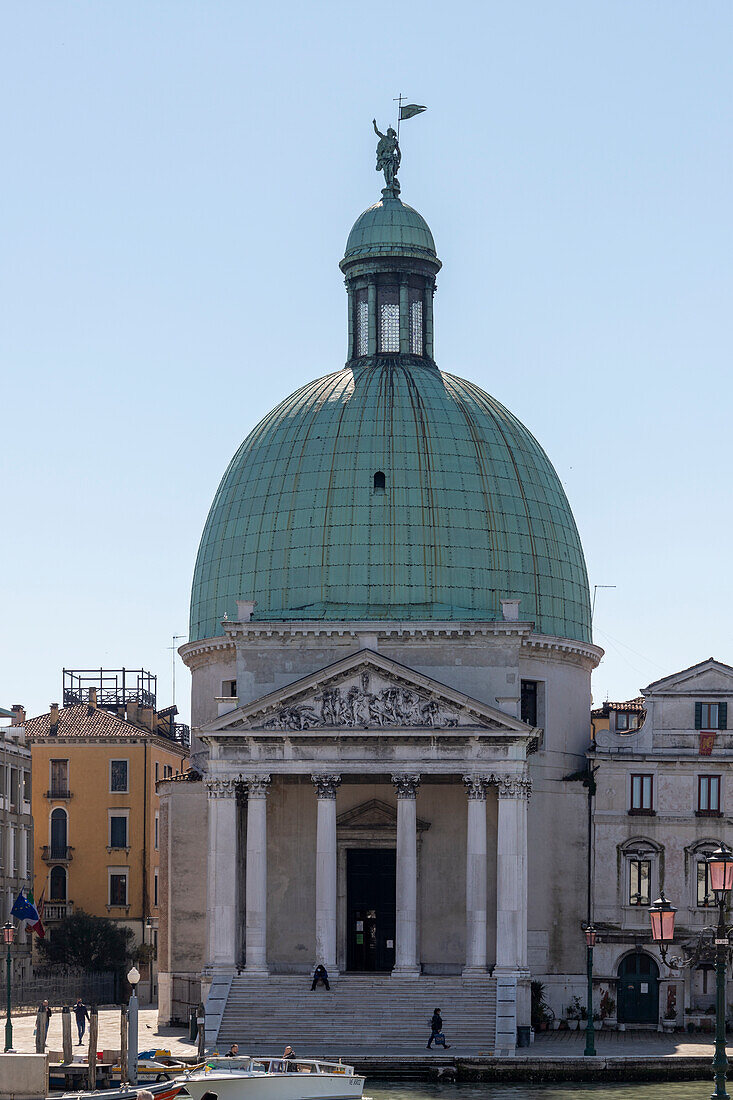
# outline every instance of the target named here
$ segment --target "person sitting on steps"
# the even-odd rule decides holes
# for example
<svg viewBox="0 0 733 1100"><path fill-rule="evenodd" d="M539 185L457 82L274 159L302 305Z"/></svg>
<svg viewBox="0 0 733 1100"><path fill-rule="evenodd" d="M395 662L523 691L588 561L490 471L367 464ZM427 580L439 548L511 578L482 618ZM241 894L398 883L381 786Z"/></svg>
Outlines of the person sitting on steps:
<svg viewBox="0 0 733 1100"><path fill-rule="evenodd" d="M330 990L329 980L327 970L323 964L318 964L314 972L311 988L311 992L315 990L319 982L322 982L325 986L326 990Z"/></svg>

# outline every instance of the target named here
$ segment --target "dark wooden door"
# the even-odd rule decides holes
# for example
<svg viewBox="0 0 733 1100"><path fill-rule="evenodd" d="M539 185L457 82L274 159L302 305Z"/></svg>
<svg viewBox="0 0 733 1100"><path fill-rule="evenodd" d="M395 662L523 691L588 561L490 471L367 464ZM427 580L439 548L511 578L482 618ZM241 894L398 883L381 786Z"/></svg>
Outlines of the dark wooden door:
<svg viewBox="0 0 733 1100"><path fill-rule="evenodd" d="M396 850L382 849L347 849L347 969L361 971L387 971L393 969L395 953L395 896Z"/></svg>
<svg viewBox="0 0 733 1100"><path fill-rule="evenodd" d="M617 1014L619 1022L630 1023L648 1023L654 1025L658 1024L659 1008L659 999L658 966L652 957L645 953L641 952L627 956L620 964L618 970L617 997Z"/></svg>

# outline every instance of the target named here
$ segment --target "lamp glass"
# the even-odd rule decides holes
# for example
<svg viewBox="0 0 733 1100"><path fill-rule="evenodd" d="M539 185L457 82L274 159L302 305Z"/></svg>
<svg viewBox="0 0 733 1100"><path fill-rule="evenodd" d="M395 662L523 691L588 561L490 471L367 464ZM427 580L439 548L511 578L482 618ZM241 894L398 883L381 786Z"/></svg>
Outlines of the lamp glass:
<svg viewBox="0 0 733 1100"><path fill-rule="evenodd" d="M656 944L670 944L673 940L676 908L670 904L663 894L649 909L651 925L652 939Z"/></svg>
<svg viewBox="0 0 733 1100"><path fill-rule="evenodd" d="M130 970L127 975L128 980L130 984L134 986L139 982L140 978L140 973L134 965Z"/></svg>
<svg viewBox="0 0 733 1100"><path fill-rule="evenodd" d="M711 889L716 893L729 892L733 889L733 852L725 845L721 844L719 848L706 860L708 866Z"/></svg>
<svg viewBox="0 0 733 1100"><path fill-rule="evenodd" d="M593 948L596 944L596 935L597 937L596 929L591 924L586 928L585 933L587 946Z"/></svg>
<svg viewBox="0 0 733 1100"><path fill-rule="evenodd" d="M12 945L14 938L15 929L13 924L11 922L7 922L3 928L3 937L5 945Z"/></svg>

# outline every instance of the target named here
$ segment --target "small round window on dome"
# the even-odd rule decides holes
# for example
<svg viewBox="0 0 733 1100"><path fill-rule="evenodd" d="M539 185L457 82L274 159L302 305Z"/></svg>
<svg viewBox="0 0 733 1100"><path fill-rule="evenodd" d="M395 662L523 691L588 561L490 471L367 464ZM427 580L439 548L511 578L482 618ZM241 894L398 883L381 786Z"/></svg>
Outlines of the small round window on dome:
<svg viewBox="0 0 733 1100"><path fill-rule="evenodd" d="M375 492L385 492L386 486L386 478L384 472L380 471L374 472L373 481L373 488Z"/></svg>

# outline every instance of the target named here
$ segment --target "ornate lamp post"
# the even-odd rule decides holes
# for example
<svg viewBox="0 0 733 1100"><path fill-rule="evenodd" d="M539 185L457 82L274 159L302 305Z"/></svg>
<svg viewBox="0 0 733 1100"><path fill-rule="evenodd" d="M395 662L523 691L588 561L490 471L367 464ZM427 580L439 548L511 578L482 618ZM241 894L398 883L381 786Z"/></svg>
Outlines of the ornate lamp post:
<svg viewBox="0 0 733 1100"><path fill-rule="evenodd" d="M726 845L722 845L706 859L708 871L710 887L715 894L719 910L718 924L715 935L716 963L716 1027L715 1050L713 1062L715 1089L713 1098L727 1098L726 1081L728 1063L725 1038L726 1024L726 1007L725 1002L727 961L729 948L729 929L726 924L725 912L729 902L729 895L733 885L733 853Z"/></svg>
<svg viewBox="0 0 733 1100"><path fill-rule="evenodd" d="M7 1002L7 1015L5 1029L5 1052L12 1050L13 1042L13 1035L11 1017L11 948L14 938L15 928L12 922L9 921L3 926L4 940L7 949L6 956L6 980Z"/></svg>
<svg viewBox="0 0 733 1100"><path fill-rule="evenodd" d="M587 1015L586 1038L584 1056L596 1056L594 1028L593 1003L593 949L596 943L596 928L590 923L585 929L587 952Z"/></svg>

